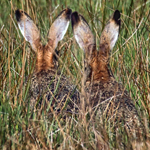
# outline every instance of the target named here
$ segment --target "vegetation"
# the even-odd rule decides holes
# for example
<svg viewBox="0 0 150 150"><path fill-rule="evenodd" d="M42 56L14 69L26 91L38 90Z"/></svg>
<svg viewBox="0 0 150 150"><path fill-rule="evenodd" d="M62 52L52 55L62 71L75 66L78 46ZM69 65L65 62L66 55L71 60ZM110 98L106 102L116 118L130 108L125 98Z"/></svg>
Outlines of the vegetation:
<svg viewBox="0 0 150 150"><path fill-rule="evenodd" d="M31 113L30 108L26 106L28 90L29 86L24 89L23 82L27 76L31 75L34 69L35 60L35 56L29 44L25 41L18 28L14 13L17 8L22 9L27 12L38 26L41 32L43 43L46 43L46 36L50 26L61 10L67 7L71 8L73 11L77 11L85 17L95 35L97 44L99 44L99 38L104 27L113 11L117 9L121 11L121 20L122 22L119 39L115 47L111 53L110 62L112 71L117 81L122 83L129 93L135 104L140 117L145 127L147 137L142 137L145 143L146 139L150 139L150 48L149 44L150 28L149 24L150 18L149 6L150 1L142 0L128 0L124 1L118 0L113 1L105 0L84 0L80 1L76 0L44 0L40 1L32 0L10 0L12 1L2 0L0 2L0 149L91 149L98 149L102 148L107 149L106 146L112 149L134 149L134 145L125 130L121 128L117 132L122 134L123 139L114 135L112 129L104 124L99 125L90 119L77 118L73 114L65 118L60 118L54 113L52 118L50 118L46 110L42 109ZM59 59L59 69L64 68L63 73L66 76L76 84L80 92L81 86L83 54L76 42L73 36L71 24L64 38L59 44L58 49L60 58ZM124 140L124 146L120 148L118 143L122 142ZM18 90L22 91L18 97ZM143 149L147 149L147 147L143 145Z"/></svg>

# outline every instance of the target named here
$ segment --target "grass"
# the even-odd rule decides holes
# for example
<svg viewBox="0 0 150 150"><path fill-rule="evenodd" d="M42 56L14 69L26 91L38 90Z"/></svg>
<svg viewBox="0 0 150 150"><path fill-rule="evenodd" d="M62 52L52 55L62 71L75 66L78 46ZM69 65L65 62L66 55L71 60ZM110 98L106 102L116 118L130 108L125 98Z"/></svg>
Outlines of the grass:
<svg viewBox="0 0 150 150"><path fill-rule="evenodd" d="M25 10L31 17L38 26L41 32L43 43L46 43L46 36L50 26L61 10L67 7L71 8L73 11L77 11L83 15L89 24L96 38L97 45L99 42L99 38L104 27L107 21L115 9L120 10L122 14L121 18L122 22L119 39L115 47L111 53L110 62L111 68L117 81L122 83L127 90L134 101L141 118L144 122L146 131L150 137L150 80L150 48L149 43L150 29L149 25L150 17L149 7L150 1L143 0L111 1L84 0L80 1L76 0L73 1L69 0L64 1L60 0L54 1L50 0L36 1L1 0L0 3L0 82L0 149L76 149L100 149L100 145L103 145L105 150L108 144L110 149L116 149L120 146L117 144L123 140L125 143L126 149L134 149L134 145L131 146L130 137L127 136L126 130L120 128L119 132L124 135L122 139L117 136L115 136L109 126L105 127L105 122L98 126L98 122L90 122L86 119L78 118L72 116L62 119L54 114L52 118L49 118L46 110L40 110L40 115L34 112L31 120L31 113L29 107L26 111L26 105L28 90L21 87L25 77L29 75L33 72L35 61L35 56L29 44L24 39L19 30L16 22L14 13L17 8ZM82 64L83 52L80 50L73 37L71 26L70 25L67 33L58 46L59 55L61 59L60 64L60 69L65 65L64 75L68 76L74 83L78 85L79 91L81 86L80 84L82 75ZM23 89L21 97L17 97L17 91L21 88Z"/></svg>

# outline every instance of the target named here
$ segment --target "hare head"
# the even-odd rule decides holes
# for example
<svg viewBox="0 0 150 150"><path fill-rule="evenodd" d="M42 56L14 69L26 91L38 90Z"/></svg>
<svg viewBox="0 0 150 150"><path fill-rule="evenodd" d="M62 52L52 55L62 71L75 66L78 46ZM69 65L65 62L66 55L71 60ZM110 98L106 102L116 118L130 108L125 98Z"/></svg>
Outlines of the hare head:
<svg viewBox="0 0 150 150"><path fill-rule="evenodd" d="M84 65L90 67L90 70L92 71L88 72L88 74L89 80L107 82L111 76L108 67L108 62L110 50L112 50L118 38L120 25L120 13L117 9L105 27L101 35L100 40L100 47L98 52L96 49L96 43L94 37L94 36L91 31L89 26L86 21L81 15L76 12L72 13L71 19L74 36L81 49L83 49L85 54L85 62L87 63Z"/></svg>
<svg viewBox="0 0 150 150"><path fill-rule="evenodd" d="M55 50L59 41L62 40L68 28L71 14L72 13L71 9L67 8L68 9L63 10L57 18L53 23L50 28L48 35L48 41L46 45L42 45L40 37L40 33L37 27L32 20L29 15L21 10L17 9L15 13L19 28L26 41L27 41L31 44L32 48L35 52L37 56L36 64L36 68L35 70L37 73L42 71L43 70L47 71L48 70L53 69L51 70L55 69L55 65L54 58Z"/></svg>

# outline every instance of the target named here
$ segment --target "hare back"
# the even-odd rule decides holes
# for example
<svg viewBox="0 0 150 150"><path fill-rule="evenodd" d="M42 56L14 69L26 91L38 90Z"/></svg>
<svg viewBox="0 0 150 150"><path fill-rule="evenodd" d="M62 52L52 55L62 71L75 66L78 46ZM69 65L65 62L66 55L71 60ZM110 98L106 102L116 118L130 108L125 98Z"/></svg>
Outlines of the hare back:
<svg viewBox="0 0 150 150"><path fill-rule="evenodd" d="M131 122L133 123L133 119L137 120L138 114L134 104L128 93L120 83L116 82L114 78L112 77L111 77L108 82L104 83L100 82L91 84L86 87L86 91L87 95L86 95L89 99L89 103L91 107L95 109L96 115L99 119L103 115L104 115L109 119L116 120L121 122L123 121L128 123Z"/></svg>
<svg viewBox="0 0 150 150"><path fill-rule="evenodd" d="M50 70L46 71L42 71L39 73L34 73L31 79L30 84L29 96L30 98L30 106L33 107L38 103L38 106L41 106L41 104L46 103L43 105L48 105L50 102L52 107L53 105L53 109L61 110L67 107L67 111L71 111L78 106L76 106L76 105L79 100L79 94L75 86L70 83L64 76L60 76L60 75Z"/></svg>

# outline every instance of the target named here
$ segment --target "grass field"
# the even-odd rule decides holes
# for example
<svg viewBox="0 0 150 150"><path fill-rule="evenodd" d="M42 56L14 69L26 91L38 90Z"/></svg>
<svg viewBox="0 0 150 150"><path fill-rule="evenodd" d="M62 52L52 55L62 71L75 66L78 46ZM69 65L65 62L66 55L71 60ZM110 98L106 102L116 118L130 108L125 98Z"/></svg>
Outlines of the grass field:
<svg viewBox="0 0 150 150"><path fill-rule="evenodd" d="M61 119L54 115L53 119L49 119L46 110L40 110L40 115L34 112L32 118L29 109L26 109L25 103L27 100L28 88L21 88L22 94L17 97L17 92L20 88L26 76L30 75L34 71L35 57L34 53L31 49L30 44L25 41L19 30L15 17L15 10L19 8L27 12L38 26L42 36L42 42L46 44L47 38L47 34L50 26L57 16L64 8L68 7L72 9L72 11L77 11L85 17L95 35L97 44L99 44L99 38L103 29L113 12L117 9L121 12L121 24L120 35L116 45L111 53L110 60L110 65L113 73L117 81L122 83L129 93L135 104L141 120L144 122L146 132L150 141L150 47L149 43L150 31L150 0L129 0L125 1L117 0L112 1L108 0L84 0L80 1L76 0L44 0L40 1L32 0L10 0L12 1L2 0L0 2L0 149L67 149L96 149L100 145L96 145L97 137L98 136L101 145L108 145L110 149L120 149L118 144L122 140L112 134L103 126L97 131L95 130L96 126L94 122L90 123L81 119L77 119L73 116L68 117L65 119ZM60 59L59 64L59 69L64 68L63 74L73 81L73 83L78 86L79 92L81 85L83 54L76 42L73 36L71 24L64 38L59 44L57 49L59 52ZM134 145L131 145L130 137L127 136L126 132L120 129L123 135L125 144L124 149L134 149ZM147 149L147 147L143 147L143 149Z"/></svg>

